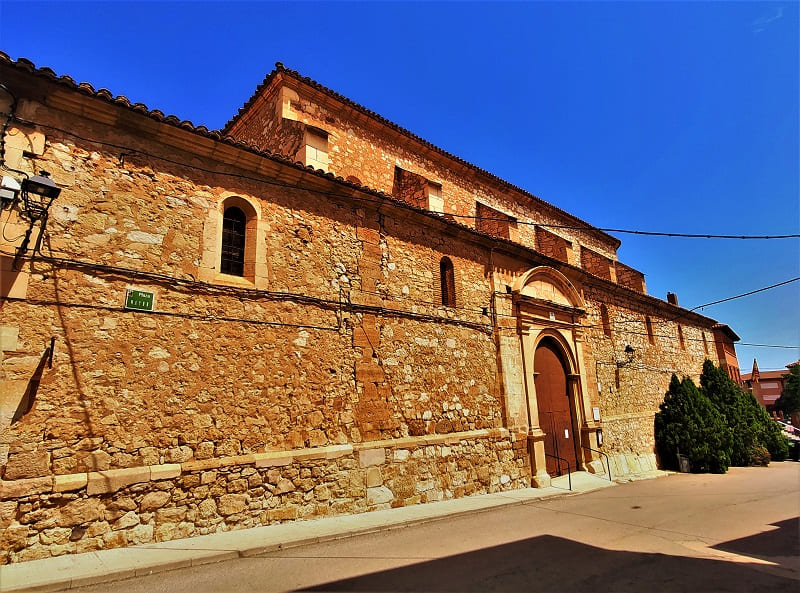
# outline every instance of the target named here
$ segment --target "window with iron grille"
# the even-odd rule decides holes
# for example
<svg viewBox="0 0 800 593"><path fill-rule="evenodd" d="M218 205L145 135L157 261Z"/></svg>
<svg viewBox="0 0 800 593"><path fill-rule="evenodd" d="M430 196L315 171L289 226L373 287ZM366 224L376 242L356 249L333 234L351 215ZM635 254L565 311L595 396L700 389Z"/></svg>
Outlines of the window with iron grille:
<svg viewBox="0 0 800 593"><path fill-rule="evenodd" d="M237 207L232 206L225 209L223 220L221 258L220 269L221 273L238 276L244 276L245 241L246 225L247 221L245 213Z"/></svg>

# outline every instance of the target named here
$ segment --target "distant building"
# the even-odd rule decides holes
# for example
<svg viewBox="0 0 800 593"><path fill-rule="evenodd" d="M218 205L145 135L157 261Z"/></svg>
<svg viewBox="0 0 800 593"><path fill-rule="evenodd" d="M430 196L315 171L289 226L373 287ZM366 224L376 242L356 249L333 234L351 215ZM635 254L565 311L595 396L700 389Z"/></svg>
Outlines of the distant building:
<svg viewBox="0 0 800 593"><path fill-rule="evenodd" d="M752 373L747 373L742 376L742 384L757 400L762 405L770 412L776 412L775 405L782 393L785 381L789 373L788 369L792 366L800 363L800 360L787 366L785 370L774 370L760 371L756 359L754 359Z"/></svg>

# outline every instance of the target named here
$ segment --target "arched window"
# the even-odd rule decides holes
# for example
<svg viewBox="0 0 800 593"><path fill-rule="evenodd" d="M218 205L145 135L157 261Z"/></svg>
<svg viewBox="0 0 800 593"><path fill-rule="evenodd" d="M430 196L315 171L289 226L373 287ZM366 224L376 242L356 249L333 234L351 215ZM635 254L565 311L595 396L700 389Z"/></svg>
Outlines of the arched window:
<svg viewBox="0 0 800 593"><path fill-rule="evenodd" d="M651 318L647 315L645 318L646 329L648 337L648 340L651 345L655 345L655 342L652 324Z"/></svg>
<svg viewBox="0 0 800 593"><path fill-rule="evenodd" d="M456 295L454 273L454 267L452 261L447 257L443 257L440 262L441 297L442 305L452 307L456 307Z"/></svg>
<svg viewBox="0 0 800 593"><path fill-rule="evenodd" d="M600 311L601 315L601 319L604 335L611 338L612 333L609 316L608 310L605 304L601 304Z"/></svg>
<svg viewBox="0 0 800 593"><path fill-rule="evenodd" d="M682 328L682 327L679 323L678 328L678 334L680 347L681 351L686 349L685 345L684 336Z"/></svg>
<svg viewBox="0 0 800 593"><path fill-rule="evenodd" d="M244 276L247 217L241 209L235 206L230 206L225 209L223 217L222 244L221 250L220 273L238 276Z"/></svg>

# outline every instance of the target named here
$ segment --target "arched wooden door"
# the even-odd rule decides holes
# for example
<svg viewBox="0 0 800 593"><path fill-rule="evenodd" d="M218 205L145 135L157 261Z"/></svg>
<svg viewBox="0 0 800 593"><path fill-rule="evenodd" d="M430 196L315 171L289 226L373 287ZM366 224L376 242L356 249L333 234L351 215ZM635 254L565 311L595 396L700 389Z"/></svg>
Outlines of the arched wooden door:
<svg viewBox="0 0 800 593"><path fill-rule="evenodd" d="M575 471L577 467L576 443L567 380L567 371L558 345L550 339L545 339L540 343L535 352L534 360L535 386L539 418L539 425L546 436L544 441L545 447L547 473L553 476L568 472L564 459L569 463L569 471ZM563 458L561 462L557 457Z"/></svg>

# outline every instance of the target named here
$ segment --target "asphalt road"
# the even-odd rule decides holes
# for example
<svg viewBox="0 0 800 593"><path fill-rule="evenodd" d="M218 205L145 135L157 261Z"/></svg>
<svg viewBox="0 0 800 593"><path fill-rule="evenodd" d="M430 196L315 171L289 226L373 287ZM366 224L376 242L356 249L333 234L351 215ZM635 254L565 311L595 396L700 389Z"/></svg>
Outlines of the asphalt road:
<svg viewBox="0 0 800 593"><path fill-rule="evenodd" d="M610 591L701 591L784 592L800 590L800 463L784 462L765 468L732 468L727 475L678 475L626 484L577 496L569 496L476 513L472 515L225 562L77 589L82 593L108 592L133 593L323 591L421 591L444 592L479 591L525 592Z"/></svg>

